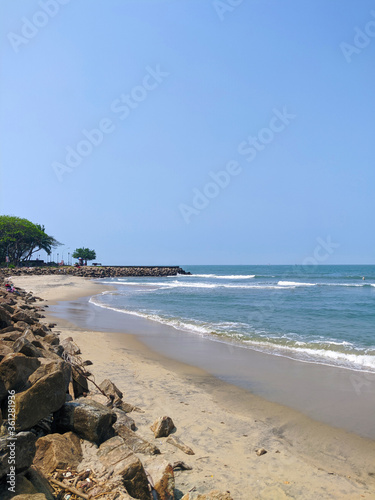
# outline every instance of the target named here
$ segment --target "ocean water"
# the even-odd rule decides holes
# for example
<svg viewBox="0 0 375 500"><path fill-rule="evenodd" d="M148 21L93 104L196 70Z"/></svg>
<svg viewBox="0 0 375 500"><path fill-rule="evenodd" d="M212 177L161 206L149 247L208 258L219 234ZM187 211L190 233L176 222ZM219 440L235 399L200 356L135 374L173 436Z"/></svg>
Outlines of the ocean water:
<svg viewBox="0 0 375 500"><path fill-rule="evenodd" d="M106 284L116 285L116 290L91 297L90 302L97 306L139 316L174 327L178 336L185 330L218 341L281 356L297 359L303 362L325 364L361 371L375 372L375 266L328 266L182 266L191 276L179 276L164 278L119 278L98 280Z"/></svg>

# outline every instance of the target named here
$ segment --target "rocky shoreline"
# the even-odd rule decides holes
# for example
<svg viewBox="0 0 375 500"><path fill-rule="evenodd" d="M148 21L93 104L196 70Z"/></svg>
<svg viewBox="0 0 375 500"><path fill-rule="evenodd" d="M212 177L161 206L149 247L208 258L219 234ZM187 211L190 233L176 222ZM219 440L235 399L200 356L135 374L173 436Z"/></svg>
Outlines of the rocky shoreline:
<svg viewBox="0 0 375 500"><path fill-rule="evenodd" d="M59 275L63 274L82 277L95 278L126 277L162 277L182 275L190 275L191 273L184 270L178 266L116 266L84 266L80 267L68 266L55 267L47 266L42 267L19 267L14 269L2 268L0 271L3 276L43 275Z"/></svg>
<svg viewBox="0 0 375 500"><path fill-rule="evenodd" d="M98 384L91 373L91 361L82 359L80 349L71 337L60 341L59 332L54 331L55 324L42 322L44 305L37 305L41 299L18 288L12 292L5 290L6 278L4 274L0 279L0 396L1 405L0 424L0 499L58 500L99 498L105 500L148 499L169 500L231 500L229 492L214 491L204 494L175 491L174 471L190 470L190 466L182 461L170 463L164 459L157 444L146 440L136 430L137 415L146 411L124 401L122 391L107 378ZM156 439L165 439L188 456L194 454L193 450L181 440L171 417L162 414L151 427Z"/></svg>

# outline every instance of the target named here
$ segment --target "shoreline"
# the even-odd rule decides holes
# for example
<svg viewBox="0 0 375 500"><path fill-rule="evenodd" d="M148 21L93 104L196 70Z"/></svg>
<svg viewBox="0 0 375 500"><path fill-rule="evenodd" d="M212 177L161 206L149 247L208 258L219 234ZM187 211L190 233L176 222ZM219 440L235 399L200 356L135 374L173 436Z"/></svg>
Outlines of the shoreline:
<svg viewBox="0 0 375 500"><path fill-rule="evenodd" d="M195 448L196 456L189 459L194 471L177 474L176 487L180 481L185 490L196 486L200 493L214 488L229 489L234 499L247 499L250 491L253 498L360 498L375 498L375 486L373 460L375 445L372 441L313 420L287 407L267 401L245 390L219 380L198 367L172 360L153 350L131 334L94 331L80 328L46 311L57 323L63 339L71 335L81 348L84 356L94 362L93 372L98 381L107 377L124 390L127 399L136 406L152 408L155 417L159 412L171 415L183 431L183 439ZM44 277L17 278L13 280L15 284L40 296L50 305L60 300L74 300L104 291L104 287L79 278L80 285L66 282L61 288L57 282L52 283ZM148 417L140 415L137 425L141 434L150 439ZM259 447L265 447L269 453L259 458L253 450Z"/></svg>

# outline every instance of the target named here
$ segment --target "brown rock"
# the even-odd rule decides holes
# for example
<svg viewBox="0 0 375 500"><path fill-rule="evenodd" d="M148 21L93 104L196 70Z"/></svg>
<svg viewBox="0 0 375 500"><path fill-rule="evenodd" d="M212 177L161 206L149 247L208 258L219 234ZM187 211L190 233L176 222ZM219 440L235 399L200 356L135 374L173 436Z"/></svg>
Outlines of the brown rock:
<svg viewBox="0 0 375 500"><path fill-rule="evenodd" d="M122 476L125 488L132 497L142 500L150 500L150 494L148 488L148 482L145 471L141 462L138 458L125 444L121 437L116 436L103 443L99 448L98 452L98 456L103 465L105 466L107 471L113 471L113 474Z"/></svg>
<svg viewBox="0 0 375 500"><path fill-rule="evenodd" d="M133 452L138 453L153 455L160 454L160 450L154 445L150 443L141 437L130 429L125 425L120 423L117 426L117 421L113 427L118 435L123 439L125 443Z"/></svg>
<svg viewBox="0 0 375 500"><path fill-rule="evenodd" d="M123 398L123 394L117 387L117 386L108 379L105 379L99 386L99 387L105 394L108 397L112 396L114 400L121 399Z"/></svg>
<svg viewBox="0 0 375 500"><path fill-rule="evenodd" d="M42 419L48 416L51 412L55 412L62 407L65 401L65 396L66 392L64 376L61 370L46 375L40 379L26 391L16 394L15 398L16 426L16 430L22 430L29 429L38 423Z"/></svg>
<svg viewBox="0 0 375 500"><path fill-rule="evenodd" d="M34 324L37 321L29 314L22 310L20 310L13 314L11 318L13 322L18 322L22 321L30 325Z"/></svg>
<svg viewBox="0 0 375 500"><path fill-rule="evenodd" d="M4 307L0 306L0 328L5 328L11 325L12 325L12 319L11 315Z"/></svg>
<svg viewBox="0 0 375 500"><path fill-rule="evenodd" d="M47 474L57 469L64 469L68 467L76 468L82 459L82 452L79 437L70 431L64 434L50 434L38 439L36 443L36 452L33 464Z"/></svg>
<svg viewBox="0 0 375 500"><path fill-rule="evenodd" d="M54 491L51 486L47 478L43 473L43 472L34 466L31 466L26 472L25 476L30 482L33 486L37 492L44 494L47 500L55 500Z"/></svg>
<svg viewBox="0 0 375 500"><path fill-rule="evenodd" d="M73 366L72 368L73 386L75 397L77 398L83 395L88 392L89 392L87 379L80 370Z"/></svg>
<svg viewBox="0 0 375 500"><path fill-rule="evenodd" d="M114 423L114 427L116 430L116 426L121 425L123 425L134 432L136 429L135 421L122 410L121 410L117 408L113 408L113 412L116 414L117 418L115 425Z"/></svg>
<svg viewBox="0 0 375 500"><path fill-rule="evenodd" d="M67 391L71 376L71 365L63 360L59 359L55 361L41 358L41 363L40 367L31 374L28 380L31 385L35 384L41 378L56 371L62 371L65 383L65 389Z"/></svg>
<svg viewBox="0 0 375 500"><path fill-rule="evenodd" d="M5 356L0 363L0 400L3 400L9 390L13 390L18 391L22 390L27 386L28 378L40 365L40 361L35 358L30 358L20 353L13 353Z"/></svg>
<svg viewBox="0 0 375 500"><path fill-rule="evenodd" d="M16 435L13 441L9 439L9 436L0 437L0 479L4 477L9 471L9 460L15 459L15 464L17 474L22 472L29 468L33 460L35 453L35 444L36 438L34 434L30 432L21 432Z"/></svg>
<svg viewBox="0 0 375 500"><path fill-rule="evenodd" d="M180 439L175 436L169 436L167 440L168 443L174 445L185 453L189 455L193 455L195 454L193 450L188 446L181 441Z"/></svg>
<svg viewBox="0 0 375 500"><path fill-rule="evenodd" d="M175 427L173 422L171 418L167 416L163 416L158 419L154 422L150 428L154 433L155 438L165 437L169 436L169 435Z"/></svg>
<svg viewBox="0 0 375 500"><path fill-rule="evenodd" d="M13 351L17 353L21 353L29 357L36 357L36 358L44 356L43 351L31 343L28 339L23 336L22 337L15 341L13 345Z"/></svg>
<svg viewBox="0 0 375 500"><path fill-rule="evenodd" d="M78 345L74 343L72 338L68 337L61 342L62 347L63 347L65 352L71 356L75 356L81 354L81 351Z"/></svg>
<svg viewBox="0 0 375 500"><path fill-rule="evenodd" d="M161 458L159 459L153 459L145 464L145 469L152 479L153 485L157 493L159 500L174 500L174 494L175 482L174 473L172 465L165 460Z"/></svg>
<svg viewBox="0 0 375 500"><path fill-rule="evenodd" d="M114 432L112 425L115 421L116 417L110 409L94 401L84 398L80 398L73 401L65 403L60 410L56 413L55 418L56 425L59 432L72 431L84 439L99 444L113 436Z"/></svg>

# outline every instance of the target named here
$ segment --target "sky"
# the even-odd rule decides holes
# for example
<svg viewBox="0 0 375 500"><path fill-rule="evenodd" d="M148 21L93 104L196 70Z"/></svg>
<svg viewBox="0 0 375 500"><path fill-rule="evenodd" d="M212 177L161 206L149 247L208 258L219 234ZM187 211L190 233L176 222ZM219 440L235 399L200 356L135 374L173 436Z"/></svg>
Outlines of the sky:
<svg viewBox="0 0 375 500"><path fill-rule="evenodd" d="M96 250L98 262L109 265L265 264L375 264L374 197L375 11L373 1L317 0L97 0L3 0L0 6L1 107L0 128L0 214L19 216L44 225L48 233L64 244L57 250L61 258L82 245Z"/></svg>

